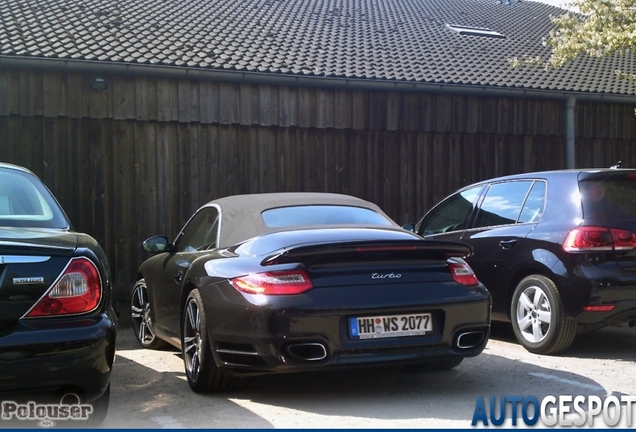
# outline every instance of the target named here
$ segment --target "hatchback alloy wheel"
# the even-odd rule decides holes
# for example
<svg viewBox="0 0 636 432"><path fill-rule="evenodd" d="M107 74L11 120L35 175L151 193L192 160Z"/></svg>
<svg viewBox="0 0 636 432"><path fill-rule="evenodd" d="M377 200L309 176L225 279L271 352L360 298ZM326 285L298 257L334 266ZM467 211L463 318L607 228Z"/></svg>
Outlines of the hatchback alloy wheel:
<svg viewBox="0 0 636 432"><path fill-rule="evenodd" d="M517 286L513 296L511 307L511 319L514 332L517 339L528 351L543 354L549 354L564 350L571 344L576 334L576 323L567 318L558 289L552 280L542 275L532 275L523 279Z"/></svg>
<svg viewBox="0 0 636 432"><path fill-rule="evenodd" d="M536 286L530 286L523 291L520 296L517 303L516 318L521 334L527 341L534 343L538 343L544 340L550 330L551 322L551 307L550 302L543 290Z"/></svg>

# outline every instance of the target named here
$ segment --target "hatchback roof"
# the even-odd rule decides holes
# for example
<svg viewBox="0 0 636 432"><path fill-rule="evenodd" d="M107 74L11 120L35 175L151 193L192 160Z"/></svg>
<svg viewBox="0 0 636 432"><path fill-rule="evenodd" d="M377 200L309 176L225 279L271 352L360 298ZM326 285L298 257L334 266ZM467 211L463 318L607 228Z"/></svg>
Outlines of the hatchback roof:
<svg viewBox="0 0 636 432"><path fill-rule="evenodd" d="M462 189L476 185L493 182L517 179L549 177L575 175L583 173L595 174L600 173L636 173L636 169L618 168L580 168L578 169L550 170L513 174L485 179L466 186Z"/></svg>

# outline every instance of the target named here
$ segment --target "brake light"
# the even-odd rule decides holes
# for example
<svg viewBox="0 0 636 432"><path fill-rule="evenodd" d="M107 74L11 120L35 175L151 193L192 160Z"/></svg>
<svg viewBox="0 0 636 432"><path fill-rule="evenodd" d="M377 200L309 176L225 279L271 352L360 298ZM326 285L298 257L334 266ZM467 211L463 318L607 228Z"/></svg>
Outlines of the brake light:
<svg viewBox="0 0 636 432"><path fill-rule="evenodd" d="M569 232L564 241L563 248L566 252L590 252L615 251L624 251L636 248L636 235L630 231L620 229L601 227L579 227Z"/></svg>
<svg viewBox="0 0 636 432"><path fill-rule="evenodd" d="M614 238L614 246L615 250L630 250L636 248L636 234L632 233L631 231L615 229L611 229L613 240Z"/></svg>
<svg viewBox="0 0 636 432"><path fill-rule="evenodd" d="M304 270L293 270L291 271L277 271L251 274L236 278L230 280L231 284L239 291L251 294L276 295L291 295L303 293L313 288L313 284Z"/></svg>
<svg viewBox="0 0 636 432"><path fill-rule="evenodd" d="M453 280L458 283L462 285L469 286L475 286L479 284L479 282L471 267L467 263L461 259L457 258L450 258L447 262Z"/></svg>
<svg viewBox="0 0 636 432"><path fill-rule="evenodd" d="M79 314L93 311L99 304L102 294L102 287L99 272L93 263L85 258L74 258L46 294L29 312L25 317L37 317Z"/></svg>

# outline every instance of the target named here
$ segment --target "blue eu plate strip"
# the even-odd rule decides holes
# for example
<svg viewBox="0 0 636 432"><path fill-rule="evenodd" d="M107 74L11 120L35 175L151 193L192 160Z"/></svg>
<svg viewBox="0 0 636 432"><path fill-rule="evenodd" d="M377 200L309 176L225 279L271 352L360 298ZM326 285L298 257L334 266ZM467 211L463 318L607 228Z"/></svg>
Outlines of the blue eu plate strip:
<svg viewBox="0 0 636 432"><path fill-rule="evenodd" d="M353 317L349 319L350 329L350 333L351 337L359 337L358 322L357 318Z"/></svg>

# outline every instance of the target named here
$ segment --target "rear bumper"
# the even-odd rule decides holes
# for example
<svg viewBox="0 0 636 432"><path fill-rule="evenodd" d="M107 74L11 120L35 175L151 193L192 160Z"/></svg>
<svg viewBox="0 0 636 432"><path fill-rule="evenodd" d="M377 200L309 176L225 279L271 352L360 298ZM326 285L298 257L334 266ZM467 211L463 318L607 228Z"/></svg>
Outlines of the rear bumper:
<svg viewBox="0 0 636 432"><path fill-rule="evenodd" d="M30 400L54 402L61 396L72 393L80 397L83 403L93 401L103 394L107 389L114 360L116 337L116 326L113 312L109 311L99 315L90 317L78 317L58 320L44 319L22 321L8 334L0 336L0 400Z"/></svg>
<svg viewBox="0 0 636 432"><path fill-rule="evenodd" d="M461 358L474 357L481 353L487 344L490 330L489 325L476 329L481 333L479 345L473 348L460 351L443 344L429 344L423 343L400 347L389 347L331 352L327 341L318 337L308 337L283 344L278 341L250 341L253 343L242 345L253 347L255 352L260 353L256 356L230 355L216 351L214 355L218 367L233 375L244 376L278 373L307 372L320 370L403 365L416 364L431 361L453 358ZM293 352L301 353L306 352L312 354L318 352L324 356L300 358L291 354ZM319 345L323 351L303 351L293 348L309 345L313 348ZM222 342L216 347L225 347Z"/></svg>
<svg viewBox="0 0 636 432"><path fill-rule="evenodd" d="M577 269L577 277L570 280L566 279L559 279L560 291L569 316L579 325L579 331L592 330L610 325L621 325L636 320L636 272L623 269L617 266L615 262L606 262L599 264L581 262ZM598 307L603 306L614 306L610 311L585 311L586 306Z"/></svg>
<svg viewBox="0 0 636 432"><path fill-rule="evenodd" d="M454 357L473 357L481 353L487 344L490 333L490 315L491 303L489 294L484 291L469 301L465 299L439 304L403 306L399 309L387 308L316 310L289 306L276 308L235 306L222 311L217 309L206 310L207 315L219 318L207 326L215 363L229 373L240 375L293 372L353 367L410 364ZM353 316L372 316L421 312L433 314L435 324L433 331L425 335L356 340L349 335L348 319Z"/></svg>
<svg viewBox="0 0 636 432"><path fill-rule="evenodd" d="M636 327L636 300L631 301L609 302L604 305L611 304L615 306L611 311L583 311L578 314L575 319L579 326L579 331L587 331L609 326L617 326Z"/></svg>

